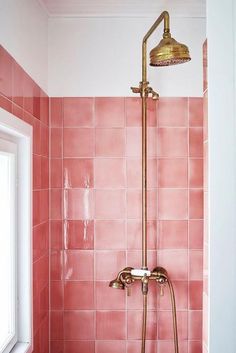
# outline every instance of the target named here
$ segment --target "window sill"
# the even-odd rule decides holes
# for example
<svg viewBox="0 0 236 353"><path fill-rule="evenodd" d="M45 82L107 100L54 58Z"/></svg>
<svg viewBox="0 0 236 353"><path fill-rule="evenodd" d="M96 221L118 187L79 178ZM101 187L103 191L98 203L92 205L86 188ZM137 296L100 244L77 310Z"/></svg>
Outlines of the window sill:
<svg viewBox="0 0 236 353"><path fill-rule="evenodd" d="M31 347L30 343L17 343L13 348L10 353L31 353L32 351L32 345Z"/></svg>

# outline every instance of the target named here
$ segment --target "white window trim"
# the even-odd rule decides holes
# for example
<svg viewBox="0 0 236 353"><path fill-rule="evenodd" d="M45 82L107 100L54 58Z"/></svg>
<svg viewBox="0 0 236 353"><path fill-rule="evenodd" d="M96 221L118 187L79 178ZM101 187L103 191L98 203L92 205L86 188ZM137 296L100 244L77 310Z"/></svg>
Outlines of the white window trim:
<svg viewBox="0 0 236 353"><path fill-rule="evenodd" d="M18 145L18 186L18 216L18 240L18 265L18 288L18 341L11 351L13 353L30 353L33 349L33 305L32 266L32 127L25 122L17 118L10 113L0 108L0 136L8 134L9 140L11 140L11 135Z"/></svg>

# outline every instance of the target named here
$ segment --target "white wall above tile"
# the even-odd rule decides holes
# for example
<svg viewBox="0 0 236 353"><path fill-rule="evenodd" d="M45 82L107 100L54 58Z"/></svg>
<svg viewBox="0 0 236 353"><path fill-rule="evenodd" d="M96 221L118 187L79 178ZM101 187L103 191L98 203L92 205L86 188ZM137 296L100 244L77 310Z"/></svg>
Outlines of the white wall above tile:
<svg viewBox="0 0 236 353"><path fill-rule="evenodd" d="M109 0L39 0L47 10L51 16L98 16L113 16L120 17L127 16L150 17L161 12L165 9L168 9L175 17L205 17L205 6L206 0L180 0L176 1L170 0L160 0L156 1L150 0Z"/></svg>
<svg viewBox="0 0 236 353"><path fill-rule="evenodd" d="M141 79L141 43L143 37L156 18L133 18L123 17L121 18L49 18L49 92L51 96L134 96L129 87L137 85ZM171 19L171 31L175 39L189 46L192 61L186 64L160 68L148 67L149 84L163 96L202 96L202 45L206 37L204 18L175 18ZM154 47L161 38L163 25L150 37L149 48Z"/></svg>

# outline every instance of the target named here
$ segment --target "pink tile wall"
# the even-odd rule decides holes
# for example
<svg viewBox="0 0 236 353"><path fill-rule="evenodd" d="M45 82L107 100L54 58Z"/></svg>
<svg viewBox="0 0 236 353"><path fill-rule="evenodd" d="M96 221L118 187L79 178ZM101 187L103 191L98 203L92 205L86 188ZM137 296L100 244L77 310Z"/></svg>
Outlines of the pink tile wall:
<svg viewBox="0 0 236 353"><path fill-rule="evenodd" d="M204 184L203 182L204 188L204 249L203 247L204 253L203 281L203 346L204 352L208 352L208 209L207 211L208 205L208 110L207 112L208 106L208 91L207 68L207 39L203 45L203 69L204 77L203 75L204 86L203 105L204 127Z"/></svg>
<svg viewBox="0 0 236 353"><path fill-rule="evenodd" d="M131 297L126 297L125 293L108 287L109 282L125 266L141 266L141 135L140 98L51 98L51 176L50 180L51 192L50 220L51 234L51 353L132 353L140 350L142 297L139 286L134 284ZM148 104L148 201L148 256L150 269L157 265L165 266L173 281L177 299L180 348L182 353L201 353L202 327L203 247L203 118L201 98L161 98L158 104L151 100ZM161 353L173 351L173 339L169 295L167 291L161 299L157 286L151 283L148 308L149 314L147 333L147 353Z"/></svg>
<svg viewBox="0 0 236 353"><path fill-rule="evenodd" d="M49 98L21 67L17 63L4 48L0 45L0 107L15 115L29 124L33 127L33 228L33 311L34 353L49 353L49 250L49 126Z"/></svg>

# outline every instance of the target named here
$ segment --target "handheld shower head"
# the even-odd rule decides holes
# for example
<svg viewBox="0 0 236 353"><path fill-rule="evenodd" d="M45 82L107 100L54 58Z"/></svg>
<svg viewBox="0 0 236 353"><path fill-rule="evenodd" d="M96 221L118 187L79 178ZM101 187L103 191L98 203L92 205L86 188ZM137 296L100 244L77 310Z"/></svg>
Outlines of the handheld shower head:
<svg viewBox="0 0 236 353"><path fill-rule="evenodd" d="M111 287L117 289L125 289L125 285L122 283L120 279L117 278L113 280L109 283L109 287Z"/></svg>

